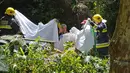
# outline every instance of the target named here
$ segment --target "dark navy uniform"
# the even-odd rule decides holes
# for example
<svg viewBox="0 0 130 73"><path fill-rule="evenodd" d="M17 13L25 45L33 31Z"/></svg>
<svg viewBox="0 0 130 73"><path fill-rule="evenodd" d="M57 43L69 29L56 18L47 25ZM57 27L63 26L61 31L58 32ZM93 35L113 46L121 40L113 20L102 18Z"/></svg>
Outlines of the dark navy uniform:
<svg viewBox="0 0 130 73"><path fill-rule="evenodd" d="M108 49L109 43L109 39L107 31L107 27L106 24L102 22L97 25L92 22L89 23L94 27L96 35L96 48L98 52L100 57L108 56Z"/></svg>
<svg viewBox="0 0 130 73"><path fill-rule="evenodd" d="M6 15L4 16L0 19L0 35L13 35L18 33L19 32L19 28L18 24L16 20L13 16Z"/></svg>

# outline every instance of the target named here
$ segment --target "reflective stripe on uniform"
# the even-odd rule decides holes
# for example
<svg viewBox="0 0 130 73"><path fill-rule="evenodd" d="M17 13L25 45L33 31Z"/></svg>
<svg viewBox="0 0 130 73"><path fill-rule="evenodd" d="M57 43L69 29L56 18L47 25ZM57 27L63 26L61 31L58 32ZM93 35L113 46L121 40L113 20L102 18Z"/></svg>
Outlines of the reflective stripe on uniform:
<svg viewBox="0 0 130 73"><path fill-rule="evenodd" d="M0 28L7 29L11 29L13 28L9 25L0 25Z"/></svg>
<svg viewBox="0 0 130 73"><path fill-rule="evenodd" d="M96 23L93 27L95 30L97 27Z"/></svg>
<svg viewBox="0 0 130 73"><path fill-rule="evenodd" d="M102 31L103 33L107 32L107 29L103 29Z"/></svg>
<svg viewBox="0 0 130 73"><path fill-rule="evenodd" d="M8 25L8 21L6 20L1 20L0 23L2 25Z"/></svg>
<svg viewBox="0 0 130 73"><path fill-rule="evenodd" d="M97 30L94 30L94 32L97 32Z"/></svg>
<svg viewBox="0 0 130 73"><path fill-rule="evenodd" d="M59 29L60 27L61 29L61 24L60 23L57 24Z"/></svg>
<svg viewBox="0 0 130 73"><path fill-rule="evenodd" d="M102 32L103 33L107 32L107 29L103 29ZM95 31L98 32L100 32L100 30Z"/></svg>
<svg viewBox="0 0 130 73"><path fill-rule="evenodd" d="M107 47L109 46L109 43L102 43L100 44L96 44L96 47L97 49Z"/></svg>
<svg viewBox="0 0 130 73"><path fill-rule="evenodd" d="M97 29L97 25L96 24L93 26L94 32L97 32L96 27Z"/></svg>

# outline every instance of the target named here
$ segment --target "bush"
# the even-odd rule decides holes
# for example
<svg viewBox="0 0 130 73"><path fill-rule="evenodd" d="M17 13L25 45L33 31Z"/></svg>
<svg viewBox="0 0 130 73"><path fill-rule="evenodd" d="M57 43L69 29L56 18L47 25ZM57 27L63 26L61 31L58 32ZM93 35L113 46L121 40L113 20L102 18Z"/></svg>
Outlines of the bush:
<svg viewBox="0 0 130 73"><path fill-rule="evenodd" d="M34 43L36 44L32 44L28 45L27 44L23 45L23 43L21 43L15 42L19 40L16 40L11 42L6 44L7 45L0 46L0 53L2 56L0 57L4 57L0 60L0 62L5 65L4 66L0 65L2 69L3 67L7 70L3 70L6 72L13 73L108 73L109 67L108 59L103 59L103 60L97 57L90 56L86 56L82 54L77 54L72 48L71 50L73 43L71 42L67 43L66 48L66 50L62 51L64 52L58 53L57 50L52 49L49 45L45 46L44 47L40 45L41 43L37 41L37 42ZM15 46L17 45L17 47L14 48L18 50L19 51L14 52L13 50L13 55L10 50L11 49L10 46ZM25 54L25 50L23 49L27 49L27 54ZM68 46L69 46L70 49L67 49L67 45ZM13 45L9 45L12 43L13 43ZM5 62L5 63L2 62L6 61ZM70 44L72 45L69 45Z"/></svg>

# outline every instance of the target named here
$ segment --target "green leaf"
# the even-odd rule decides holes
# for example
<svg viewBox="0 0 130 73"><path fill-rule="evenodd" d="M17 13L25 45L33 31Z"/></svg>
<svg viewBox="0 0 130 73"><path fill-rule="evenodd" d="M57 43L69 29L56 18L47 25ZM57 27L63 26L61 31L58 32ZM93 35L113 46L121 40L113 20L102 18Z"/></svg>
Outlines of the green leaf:
<svg viewBox="0 0 130 73"><path fill-rule="evenodd" d="M25 55L22 48L20 46L20 51L22 55Z"/></svg>

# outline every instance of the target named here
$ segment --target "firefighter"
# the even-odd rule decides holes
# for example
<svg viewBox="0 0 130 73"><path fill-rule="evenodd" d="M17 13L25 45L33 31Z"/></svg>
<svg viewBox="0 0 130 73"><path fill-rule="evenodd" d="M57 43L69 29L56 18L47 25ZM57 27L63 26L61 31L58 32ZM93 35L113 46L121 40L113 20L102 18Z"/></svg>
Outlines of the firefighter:
<svg viewBox="0 0 130 73"><path fill-rule="evenodd" d="M109 40L107 31L107 27L105 23L104 21L103 23L104 20L100 14L95 14L92 18L93 21L90 22L90 24L94 27L96 35L96 48L98 52L100 57L103 58L108 56L108 52Z"/></svg>
<svg viewBox="0 0 130 73"><path fill-rule="evenodd" d="M18 33L19 31L19 27L17 22L15 18L14 19L15 12L14 8L10 7L8 7L5 12L5 14L0 20L0 36L3 35L14 35Z"/></svg>

